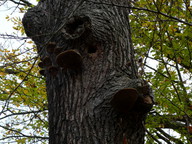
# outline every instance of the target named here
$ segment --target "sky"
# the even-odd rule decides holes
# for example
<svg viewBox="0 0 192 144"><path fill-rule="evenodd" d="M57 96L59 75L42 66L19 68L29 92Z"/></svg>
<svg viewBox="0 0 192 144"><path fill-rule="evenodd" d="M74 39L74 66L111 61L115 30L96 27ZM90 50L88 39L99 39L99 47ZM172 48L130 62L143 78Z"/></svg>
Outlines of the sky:
<svg viewBox="0 0 192 144"><path fill-rule="evenodd" d="M2 1L0 1L0 34L9 34L13 32L12 25L13 27L13 23L10 21L8 21L4 18L7 16L14 17L16 16L22 18L24 14L19 12L18 5L14 4L14 3L9 1L5 3ZM30 0L28 1L34 4L34 5L37 4L36 0Z"/></svg>
<svg viewBox="0 0 192 144"><path fill-rule="evenodd" d="M20 13L19 10L14 3L10 2L8 2L4 3L0 1L0 49L11 49L9 50L16 48L20 46L23 41L16 39L10 39L7 37L2 36L5 35L17 35L18 32L17 31L13 29L14 23L12 21L8 21L6 18L8 15L11 19L11 17L18 17L22 18L24 14ZM0 64L1 66L5 64L1 60ZM1 55L3 54L1 53L0 53Z"/></svg>
<svg viewBox="0 0 192 144"><path fill-rule="evenodd" d="M13 16L23 17L23 14L19 13L18 9L16 8L14 3L10 2L8 2L4 4L3 5L1 1L0 6L0 33L7 34L5 33L9 34L13 31L12 29L13 23L9 21L8 21L4 18L7 16L15 17Z"/></svg>

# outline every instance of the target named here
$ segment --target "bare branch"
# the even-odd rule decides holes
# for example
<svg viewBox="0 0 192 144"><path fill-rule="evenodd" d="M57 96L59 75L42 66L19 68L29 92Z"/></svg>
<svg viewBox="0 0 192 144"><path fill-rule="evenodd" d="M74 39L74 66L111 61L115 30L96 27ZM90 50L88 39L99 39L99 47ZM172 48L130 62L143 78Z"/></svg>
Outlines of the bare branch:
<svg viewBox="0 0 192 144"><path fill-rule="evenodd" d="M170 140L176 143L183 144L183 142L182 141L171 136L164 131L160 128L156 128L160 133Z"/></svg>
<svg viewBox="0 0 192 144"><path fill-rule="evenodd" d="M146 8L142 8L130 6L120 5L112 3L98 2L93 1L89 0L87 1L90 2L97 4L100 4L114 6L123 8L134 9L143 11L147 11L153 13L162 15L166 17L174 20L178 22L180 22L187 25L192 26L192 23L189 23L178 18L170 15L168 15L162 12L148 9Z"/></svg>
<svg viewBox="0 0 192 144"><path fill-rule="evenodd" d="M161 139L164 140L167 144L171 144L172 143L168 140L170 139L168 139L157 132L156 131L156 135Z"/></svg>
<svg viewBox="0 0 192 144"><path fill-rule="evenodd" d="M8 139L9 138L22 137L33 138L44 139L48 139L48 137L36 136L35 134L34 136L26 135L17 130L12 129L4 126L0 125L1 128L14 132L21 135L22 136L13 136L5 137L1 139L0 140Z"/></svg>
<svg viewBox="0 0 192 144"><path fill-rule="evenodd" d="M152 134L146 129L147 134L154 140L159 144L161 144L161 143L158 139L153 136L153 134Z"/></svg>
<svg viewBox="0 0 192 144"><path fill-rule="evenodd" d="M15 92L21 85L26 79L30 73L34 66L37 61L37 57L36 57L31 67L31 68L27 74L19 84L11 93L6 100L5 104L2 108L1 113L0 111L0 116L4 111L4 110L9 104L9 100L11 97Z"/></svg>
<svg viewBox="0 0 192 144"><path fill-rule="evenodd" d="M13 0L9 0L12 2L16 4L26 6L31 7L33 4L26 0L18 0L20 1Z"/></svg>
<svg viewBox="0 0 192 144"><path fill-rule="evenodd" d="M13 113L0 118L0 120L5 119L5 118L17 115L22 115L29 114L40 113L46 110L39 110L37 111L29 111L17 113Z"/></svg>
<svg viewBox="0 0 192 144"><path fill-rule="evenodd" d="M0 34L0 38L5 39L17 39L21 40L30 39L27 37L22 37L8 34Z"/></svg>

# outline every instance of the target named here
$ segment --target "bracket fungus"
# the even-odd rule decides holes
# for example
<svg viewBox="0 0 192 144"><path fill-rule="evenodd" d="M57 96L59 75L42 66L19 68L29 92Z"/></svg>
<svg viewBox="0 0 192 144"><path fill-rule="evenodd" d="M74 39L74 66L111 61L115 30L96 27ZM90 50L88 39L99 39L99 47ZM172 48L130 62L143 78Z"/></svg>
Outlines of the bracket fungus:
<svg viewBox="0 0 192 144"><path fill-rule="evenodd" d="M148 95L144 95L146 96L142 96L138 98L136 104L134 106L134 111L138 112L147 113L152 109L154 103L153 99L154 98Z"/></svg>
<svg viewBox="0 0 192 144"><path fill-rule="evenodd" d="M48 42L48 43L46 47L46 51L49 53L53 53L56 46L56 43L54 42Z"/></svg>
<svg viewBox="0 0 192 144"><path fill-rule="evenodd" d="M53 76L57 75L58 71L58 68L54 66L50 66L49 68L48 66L48 72Z"/></svg>
<svg viewBox="0 0 192 144"><path fill-rule="evenodd" d="M40 71L39 69L39 73L43 76L45 76L45 69L41 69Z"/></svg>
<svg viewBox="0 0 192 144"><path fill-rule="evenodd" d="M54 50L54 54L57 55L61 53L63 49L62 47L56 47Z"/></svg>
<svg viewBox="0 0 192 144"><path fill-rule="evenodd" d="M53 64L52 63L50 57L46 56L43 60L44 61L42 61L45 66L49 66Z"/></svg>
<svg viewBox="0 0 192 144"><path fill-rule="evenodd" d="M126 89L122 89L117 92L113 97L111 101L111 105L112 105L114 109L121 113L126 114L130 112L134 106L134 105L137 100L139 94L138 93L136 89L132 88L124 88Z"/></svg>
<svg viewBox="0 0 192 144"><path fill-rule="evenodd" d="M43 62L39 62L38 65L40 68L44 68L44 63Z"/></svg>
<svg viewBox="0 0 192 144"><path fill-rule="evenodd" d="M68 69L70 69L77 70L81 68L82 64L82 57L78 51L74 50L67 50L63 52L58 55L57 55L56 59L56 63L61 67Z"/></svg>

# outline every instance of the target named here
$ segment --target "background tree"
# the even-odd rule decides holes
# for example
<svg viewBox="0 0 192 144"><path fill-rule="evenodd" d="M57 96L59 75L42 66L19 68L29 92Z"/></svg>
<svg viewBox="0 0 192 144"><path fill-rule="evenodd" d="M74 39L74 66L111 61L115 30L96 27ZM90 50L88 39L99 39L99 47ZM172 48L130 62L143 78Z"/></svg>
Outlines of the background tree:
<svg viewBox="0 0 192 144"><path fill-rule="evenodd" d="M48 139L48 134L47 126L48 128L47 115L47 103L44 78L38 74L39 68L35 65L36 55L36 51L35 46L31 40L24 35L24 30L21 21L20 15L26 12L26 8L21 5L14 5L10 2L4 1L5 8L12 9L11 13L18 13L18 16L5 15L6 21L14 23L13 30L14 30L12 34L11 31L7 31L7 33L1 33L0 38L1 38L0 45L1 46L0 53L0 59L1 63L0 68L0 77L1 81L0 86L0 98L1 102L0 113L0 122L1 120L0 129L0 138L2 143L4 142L6 143L15 141L17 143L47 143L46 139ZM4 27L3 25L0 27Z"/></svg>
<svg viewBox="0 0 192 144"><path fill-rule="evenodd" d="M189 1L165 1L159 0L155 1L151 0L147 2L140 0L129 5L118 5L115 3L103 3L103 5L110 5L125 9L129 8L131 13L129 17L131 23L132 39L135 51L140 62L143 57L143 63L139 63L140 74L147 80L153 84L152 86L154 90L156 104L153 110L147 118L146 125L147 128L146 143L191 143L191 105L190 100L191 86L190 88L191 80L191 42L190 38L191 24L191 6ZM46 98L45 91L42 91L43 87L43 79L38 73L38 66L35 65L29 74L28 73L33 63L28 60L35 57L35 48L23 42L32 43L24 37L18 36L16 30L22 31L20 19L16 21L7 17L9 21L14 21L15 34L9 35L1 34L1 52L6 54L1 55L1 93L0 95L2 107L6 106L0 114L2 130L0 136L2 142L9 141L19 141L25 143L37 143L40 139L42 144L47 135L47 126L46 119L47 115L46 106ZM13 53L11 44L14 39L21 42L18 50ZM24 85L28 81L23 81L20 88L20 83L25 77L31 83L35 83L37 87L30 85ZM22 5L15 4L17 10L17 7L20 12L26 12ZM23 93L23 87L29 91L27 92L35 92L36 95L32 96L32 93ZM7 58L11 55L15 55L13 62ZM8 71L13 68L18 70L16 75L13 71ZM26 55L26 52L34 53L34 55ZM22 69L22 76L18 78L18 75ZM25 98L25 106L21 96ZM15 93L19 93L18 88L21 90L20 95ZM38 100L37 97L36 90L38 90ZM6 105L8 101L10 105ZM27 125L23 125L25 121ZM38 77L33 77L34 74ZM17 52L18 56L14 54Z"/></svg>
<svg viewBox="0 0 192 144"><path fill-rule="evenodd" d="M192 143L191 128L191 58L191 37L189 33L191 30L191 6L190 1L138 1L133 7L133 13L131 16L132 21L133 41L138 55L144 57L144 61L145 69L149 70L144 74L145 79L149 79L155 89L156 102L155 111L149 116L148 121L151 133L156 138L156 142L160 143L157 139L161 139L168 143ZM166 129L173 130L171 133L175 132L179 133L178 139L167 133ZM158 64L156 67L151 66L150 64L152 61ZM151 62L147 63L150 58ZM149 137L149 144L151 140Z"/></svg>

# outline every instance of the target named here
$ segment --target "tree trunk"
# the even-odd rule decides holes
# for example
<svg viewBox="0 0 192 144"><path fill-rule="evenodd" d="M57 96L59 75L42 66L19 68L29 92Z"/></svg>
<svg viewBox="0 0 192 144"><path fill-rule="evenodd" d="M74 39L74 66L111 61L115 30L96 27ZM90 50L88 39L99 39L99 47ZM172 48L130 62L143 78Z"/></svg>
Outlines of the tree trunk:
<svg viewBox="0 0 192 144"><path fill-rule="evenodd" d="M137 75L137 67L134 58L134 51L132 47L130 29L128 15L128 9L112 5L115 4L128 6L128 2L124 0L102 0L87 1L73 0L41 0L38 5L28 10L23 19L24 27L27 35L33 39L37 46L39 56L42 61L38 66L42 67L41 73L45 75L46 81L48 99L49 119L49 144L131 144L140 144L144 143L144 134L145 132L144 123L147 112L149 112L153 103L151 90L146 81L139 79Z"/></svg>

